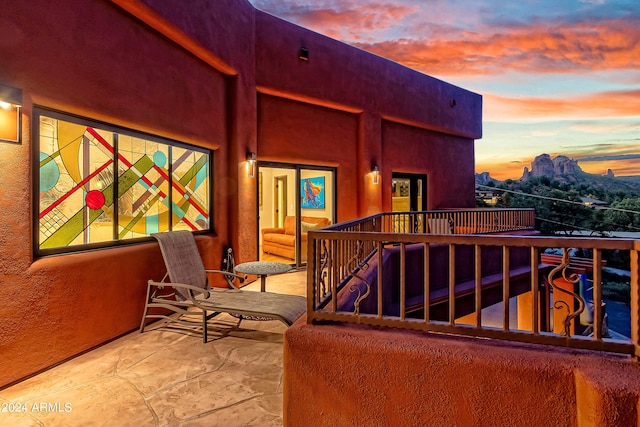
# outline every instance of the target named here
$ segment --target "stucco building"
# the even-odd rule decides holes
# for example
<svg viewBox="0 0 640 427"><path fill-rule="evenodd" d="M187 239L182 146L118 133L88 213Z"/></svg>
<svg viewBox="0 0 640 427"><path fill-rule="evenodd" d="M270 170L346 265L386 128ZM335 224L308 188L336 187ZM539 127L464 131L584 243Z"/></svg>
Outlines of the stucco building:
<svg viewBox="0 0 640 427"><path fill-rule="evenodd" d="M165 272L159 248L148 234L173 229L193 229L206 267L219 267L225 247L234 248L237 262L276 258L298 265L306 263L304 233L318 224L333 224L383 212L474 207L474 142L482 133L481 96L261 12L245 0L124 0L56 1L35 0L4 2L0 17L0 107L0 389L139 327L148 279L160 280ZM504 342L477 341L359 325L319 325L298 321L285 335L284 421L298 426L315 413L315 420L423 420L463 425L467 422L540 425L558 420L567 425L618 425L637 422L640 371L630 358L552 350L523 344L515 348ZM449 239L459 246L486 245L540 249L531 237L482 239L465 223L465 236L402 237L393 250L405 251L405 242L419 242L424 251L434 242L452 256L439 264L456 268ZM638 356L638 250L634 242L618 245L632 254L632 338L617 348ZM457 333L454 298L446 301L450 324L432 326L428 317L395 325ZM509 257L506 251L491 258L499 273L493 287L503 285L502 300L509 300ZM537 299L528 299L535 317L528 319L534 343L552 342L537 329ZM384 326L381 297L367 320L372 326ZM534 289L536 259L524 264ZM341 313L324 314L314 300L315 316L339 320ZM442 217L443 230L453 233L457 227ZM487 336L503 338L511 332L507 321L503 331ZM457 284L452 280L444 287L455 293ZM593 348L607 348L599 336ZM306 357L321 348L321 358ZM407 310L399 303L401 321ZM496 224L493 211L486 223Z"/></svg>
<svg viewBox="0 0 640 427"><path fill-rule="evenodd" d="M244 0L169 2L151 0L135 1L46 2L37 1L4 3L0 21L0 83L21 107L19 142L0 142L0 286L3 365L0 385L6 385L131 330L139 324L147 279L160 279L164 273L157 245L144 237L152 232L178 228L195 229L206 264L218 267L224 246L234 248L237 262L262 258L262 229L283 226L285 218L326 218L331 224L392 208L394 197L421 209L474 206L474 140L481 136L481 96L261 12ZM300 240L291 247L290 262L304 263ZM319 200L304 200L305 181L317 188ZM287 221L295 235L305 221ZM278 202L274 183L285 183Z"/></svg>

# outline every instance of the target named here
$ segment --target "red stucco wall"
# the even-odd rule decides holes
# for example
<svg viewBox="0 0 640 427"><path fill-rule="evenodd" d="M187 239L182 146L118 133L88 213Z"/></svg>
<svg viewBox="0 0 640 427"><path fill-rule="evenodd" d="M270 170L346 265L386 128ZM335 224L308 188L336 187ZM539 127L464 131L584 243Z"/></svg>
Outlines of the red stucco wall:
<svg viewBox="0 0 640 427"><path fill-rule="evenodd" d="M474 163L466 160L474 158L474 147L467 139L388 121L384 121L382 125L382 155L385 160L384 164L388 166L383 171L383 176L390 180L391 176L390 166L394 172L415 173L427 173L427 209L458 208L467 208L475 206L475 180ZM383 210L391 210L391 188L385 188Z"/></svg>
<svg viewBox="0 0 640 427"><path fill-rule="evenodd" d="M359 132L352 137L344 137L340 151L309 138L304 140L315 144L319 161L324 161L327 153L338 167L338 175L353 175L360 191L355 216L364 216L382 210L391 210L391 182L392 172L429 174L429 208L474 207L474 139L481 137L481 97L366 52L357 50L335 40L318 35L259 11L256 15L256 33L258 45L256 52L256 81L259 92L321 106L334 111L357 116ZM268 125L284 132L302 132L288 127L315 128L312 117L300 122L284 114L269 114ZM383 185L370 189L366 180L359 179L368 174L373 164L380 167ZM265 140L259 130L260 156L271 157L271 148L265 152ZM300 60L298 54L301 46L309 50L309 61ZM358 150L346 163L346 147ZM339 220L351 219L348 211L339 212ZM279 152L284 153L289 146L283 146ZM302 151L304 147L294 146L294 150ZM455 107L450 106L455 98Z"/></svg>
<svg viewBox="0 0 640 427"><path fill-rule="evenodd" d="M157 244L152 243L39 259L32 255L32 144L32 106L37 105L214 149L214 234L197 237L206 267L219 267L223 245L231 244L236 250L238 262L256 257L256 181L247 177L244 160L247 151L257 152L259 160L329 165L338 167L338 221L374 213L385 207L383 186L371 186L368 174L373 162L383 171L383 184L395 167L422 170L427 164L407 163L392 150L383 155L389 144L406 143L404 134L394 134L388 142L383 141L383 122L392 121L431 131L411 148L420 151L436 140L439 152L464 164L458 169L470 180L473 173L473 139L481 136L481 96L474 94L255 10L247 0L191 0L187 2L156 0L97 0L86 2L35 0L4 2L0 16L0 84L22 89L24 95L22 144L0 144L0 339L0 388L139 326L147 279L159 279L164 272ZM471 195L441 199L439 203L463 206ZM310 50L310 62L299 61L297 52L302 43ZM455 194L469 190L465 185L455 187ZM458 100L456 110L449 107L451 98ZM455 177L434 174L450 182Z"/></svg>
<svg viewBox="0 0 640 427"><path fill-rule="evenodd" d="M228 130L228 141L217 154L216 168L222 178L217 180L215 188L216 194L216 221L223 221L220 228L226 225L229 232L228 238L232 247L236 248L238 261L255 259L257 252L255 226L256 215L255 188L253 181L247 178L243 162L248 151L257 152L256 128L255 57L255 8L246 0L190 0L186 2L169 2L162 0L111 0L166 36L200 59L226 75L226 95L221 98L225 104L224 114L220 116L201 109L198 118ZM194 79L194 83L206 89L208 82ZM226 218L234 218L227 222Z"/></svg>
<svg viewBox="0 0 640 427"><path fill-rule="evenodd" d="M32 260L31 167L31 124L31 106L36 104L218 150L214 156L216 178L219 183L227 174L223 158L228 142L226 80L221 74L111 3L100 1L80 6L75 1L59 1L54 9L48 1L4 3L0 23L0 55L5 58L0 69L0 81L24 91L23 139L21 144L0 144L0 324L3 332L0 336L0 387L135 328L140 323L147 279L160 279L164 271L157 245L149 244ZM227 239L227 214L214 218L219 239L198 239L210 267L219 267L212 261L220 259L222 242ZM215 210L225 210L227 204L222 185L217 189Z"/></svg>
<svg viewBox="0 0 640 427"><path fill-rule="evenodd" d="M284 426L336 426L359 425L412 426L532 426L588 426L611 427L638 425L640 367L626 358L537 346L519 345L433 335L416 332L369 328L353 325L309 325L299 322L285 332L284 365Z"/></svg>
<svg viewBox="0 0 640 427"><path fill-rule="evenodd" d="M257 39L256 60L256 82L259 89L279 92L287 96L305 98L309 100L359 112L363 111L378 114L391 120L419 124L434 130L460 135L470 140L480 138L482 133L481 115L482 103L481 96L402 66L384 58L359 50L327 37L322 36L259 11L256 15L256 35ZM297 57L301 46L309 50L309 61L303 61ZM451 108L449 102L456 98L456 108Z"/></svg>
<svg viewBox="0 0 640 427"><path fill-rule="evenodd" d="M358 115L324 107L267 95L259 94L258 99L258 139L260 143L260 159L300 164L310 164L338 167L337 183L338 189L358 189L357 165L354 161L357 157L356 144L358 133ZM357 217L357 197L337 197L338 218L343 219Z"/></svg>

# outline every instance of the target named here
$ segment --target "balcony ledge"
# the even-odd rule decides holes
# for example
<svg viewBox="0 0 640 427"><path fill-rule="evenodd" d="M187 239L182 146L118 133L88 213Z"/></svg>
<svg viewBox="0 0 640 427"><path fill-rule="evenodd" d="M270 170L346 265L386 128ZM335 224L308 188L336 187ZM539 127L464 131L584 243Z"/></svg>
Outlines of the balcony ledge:
<svg viewBox="0 0 640 427"><path fill-rule="evenodd" d="M284 347L284 426L345 425L511 425L528 426L551 425L592 425L605 426L638 425L637 405L640 400L640 367L628 357L606 353L440 335L405 330L385 329L352 324L324 325L307 324L300 321L286 331Z"/></svg>

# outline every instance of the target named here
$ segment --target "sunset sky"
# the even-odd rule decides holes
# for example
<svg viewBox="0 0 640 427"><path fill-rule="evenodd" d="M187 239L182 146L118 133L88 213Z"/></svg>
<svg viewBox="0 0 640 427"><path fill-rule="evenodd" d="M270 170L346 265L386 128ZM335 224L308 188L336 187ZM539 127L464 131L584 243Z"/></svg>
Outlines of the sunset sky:
<svg viewBox="0 0 640 427"><path fill-rule="evenodd" d="M561 154L576 159L585 172L604 174L609 167L618 175L640 175L640 3L636 0L525 0L521 1L491 0L250 0L257 8L294 23L398 62L432 76L483 95L483 138L476 142L476 172L488 171L496 179L518 178L536 155L547 153L554 157Z"/></svg>

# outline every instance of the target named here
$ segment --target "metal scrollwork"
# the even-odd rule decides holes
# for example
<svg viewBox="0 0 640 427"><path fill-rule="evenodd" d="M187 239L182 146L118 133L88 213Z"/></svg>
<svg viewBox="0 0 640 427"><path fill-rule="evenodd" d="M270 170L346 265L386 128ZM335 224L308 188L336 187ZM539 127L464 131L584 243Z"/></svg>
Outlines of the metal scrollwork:
<svg viewBox="0 0 640 427"><path fill-rule="evenodd" d="M357 265L358 261L361 257L364 251L364 241L358 241L357 249L353 257L347 262L347 266L350 266L356 262L356 266L353 268L354 272L349 273L354 277L360 280L365 284L366 288L366 292L362 293L359 287L355 284L351 284L349 288L349 292L358 292L358 296L354 302L354 309L353 314L358 315L359 313L359 305L365 298L369 296L371 288L369 281L364 278L357 273L355 271L357 269ZM369 264L365 262L365 263L360 266L360 271L365 271L369 268Z"/></svg>
<svg viewBox="0 0 640 427"><path fill-rule="evenodd" d="M350 285L349 290L351 292L358 292L358 296L354 302L354 309L353 314L358 316L359 312L359 308L360 302L370 295L371 284L364 278L357 273L353 273L352 276L358 279L365 283L366 288L366 292L363 294L358 286L355 284ZM368 263L364 263L361 268L362 271L366 271L369 267Z"/></svg>
<svg viewBox="0 0 640 427"><path fill-rule="evenodd" d="M563 253L561 263L550 272L548 276L548 282L551 288L557 291L571 296L578 301L578 309L572 312L570 306L564 301L556 301L554 304L554 309L558 310L562 308L566 309L568 313L564 320L564 328L562 335L567 336L571 336L571 322L583 312L585 308L585 302L582 297L574 292L570 291L554 285L553 276L562 271L562 278L568 282L574 284L579 282L580 278L577 273L567 274L567 268L570 263L570 256L567 248L562 248Z"/></svg>
<svg viewBox="0 0 640 427"><path fill-rule="evenodd" d="M451 234L455 234L455 223L451 214L449 214L447 220L448 220L448 224L450 231Z"/></svg>
<svg viewBox="0 0 640 427"><path fill-rule="evenodd" d="M327 294L327 286L326 279L328 275L327 269L329 257L328 254L327 241L322 239L322 247L320 259L320 270L321 274L318 280L321 287L321 295L323 296Z"/></svg>
<svg viewBox="0 0 640 427"><path fill-rule="evenodd" d="M415 233L416 234L421 232L422 228L422 217L420 216L416 216L414 220L414 228L413 233Z"/></svg>

